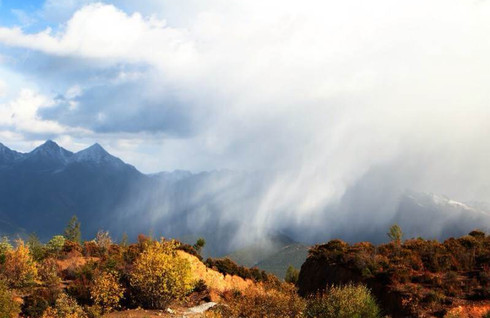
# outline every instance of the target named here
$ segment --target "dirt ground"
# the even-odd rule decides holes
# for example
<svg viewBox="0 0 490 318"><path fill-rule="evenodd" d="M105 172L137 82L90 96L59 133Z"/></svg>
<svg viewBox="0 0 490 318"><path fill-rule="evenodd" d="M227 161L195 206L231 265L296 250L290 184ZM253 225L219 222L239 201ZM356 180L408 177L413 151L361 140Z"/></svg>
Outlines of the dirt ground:
<svg viewBox="0 0 490 318"><path fill-rule="evenodd" d="M186 308L171 308L174 313L170 313L162 310L147 310L141 309L129 310L107 314L102 317L107 318L147 318L168 317L180 317L178 318L187 317L193 317L197 318L200 317L204 317L204 314L189 313Z"/></svg>

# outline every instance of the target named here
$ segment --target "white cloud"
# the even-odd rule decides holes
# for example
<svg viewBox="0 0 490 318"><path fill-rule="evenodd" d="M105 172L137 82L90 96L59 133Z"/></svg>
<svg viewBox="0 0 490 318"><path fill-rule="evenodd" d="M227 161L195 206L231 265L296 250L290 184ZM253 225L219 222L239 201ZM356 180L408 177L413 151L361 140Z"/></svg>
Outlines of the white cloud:
<svg viewBox="0 0 490 318"><path fill-rule="evenodd" d="M0 78L0 98L3 97L7 94L8 88L7 84L2 80Z"/></svg>
<svg viewBox="0 0 490 318"><path fill-rule="evenodd" d="M85 130L73 127L66 127L54 121L40 119L37 113L40 109L52 106L54 103L51 99L32 90L28 89L23 89L15 99L2 104L0 104L0 127L7 127L16 132L20 133L43 134L54 134L59 135L71 132L81 132Z"/></svg>

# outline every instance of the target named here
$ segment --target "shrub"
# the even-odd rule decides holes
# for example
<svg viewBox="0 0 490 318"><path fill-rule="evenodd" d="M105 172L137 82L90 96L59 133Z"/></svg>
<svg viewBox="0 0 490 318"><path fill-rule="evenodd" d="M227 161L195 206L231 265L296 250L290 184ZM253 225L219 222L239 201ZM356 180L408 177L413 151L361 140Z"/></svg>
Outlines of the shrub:
<svg viewBox="0 0 490 318"><path fill-rule="evenodd" d="M62 250L66 240L65 239L64 237L60 235L55 235L46 245L46 247L49 253L50 253L57 256Z"/></svg>
<svg viewBox="0 0 490 318"><path fill-rule="evenodd" d="M25 317L29 317L33 318L42 317L43 314L49 306L49 297L46 295L44 295L40 292L36 292L24 298L22 308L22 312Z"/></svg>
<svg viewBox="0 0 490 318"><path fill-rule="evenodd" d="M237 292L228 293L225 297L229 306L229 312L224 311L222 315L226 317L242 317L259 318L263 317L274 318L291 317L289 318L301 317L305 306L304 300L298 296L292 285L290 288L281 290L271 289L265 291L252 288L246 289L243 293Z"/></svg>
<svg viewBox="0 0 490 318"><path fill-rule="evenodd" d="M38 270L39 278L43 284L49 287L55 287L61 285L61 279L58 274L58 266L56 262L53 258L48 258L39 263L38 264Z"/></svg>
<svg viewBox="0 0 490 318"><path fill-rule="evenodd" d="M299 276L299 271L291 265L288 266L285 277L285 281L289 283L296 284L298 280Z"/></svg>
<svg viewBox="0 0 490 318"><path fill-rule="evenodd" d="M333 286L323 293L312 296L308 299L305 314L307 317L328 318L375 318L380 317L380 310L368 288L362 285L355 285L349 284L349 285L337 287Z"/></svg>
<svg viewBox="0 0 490 318"><path fill-rule="evenodd" d="M91 297L90 292L91 284L95 275L95 268L97 267L97 263L93 262L88 262L80 267L74 268L73 276L74 280L67 289L68 294L75 298L81 304L87 304L91 303Z"/></svg>
<svg viewBox="0 0 490 318"><path fill-rule="evenodd" d="M5 261L1 269L2 270L2 274L11 287L16 288L22 288L33 284L38 277L36 264L32 258L28 248L22 240L18 240L16 249L12 250L6 252Z"/></svg>
<svg viewBox="0 0 490 318"><path fill-rule="evenodd" d="M122 287L119 283L117 274L113 273L105 272L97 272L94 277L92 286L90 291L91 297L95 304L99 306L105 312L109 312L115 309L119 308L119 304L120 300L123 296L124 291Z"/></svg>
<svg viewBox="0 0 490 318"><path fill-rule="evenodd" d="M90 257L96 257L103 256L104 252L97 244L95 241L85 241L83 247L83 256Z"/></svg>
<svg viewBox="0 0 490 318"><path fill-rule="evenodd" d="M74 299L62 292L57 299L54 308L50 307L44 313L42 317L45 318L87 318L87 315Z"/></svg>
<svg viewBox="0 0 490 318"><path fill-rule="evenodd" d="M0 318L9 318L16 317L20 312L20 307L18 303L14 299L12 292L8 289L6 281L0 281Z"/></svg>
<svg viewBox="0 0 490 318"><path fill-rule="evenodd" d="M140 297L142 305L145 305L151 308L164 308L172 299L182 297L192 288L191 279L190 265L187 260L182 258L177 255L176 250L177 244L173 241L166 241L162 240L161 242L153 242L147 245L145 249L136 260L133 269L130 274L130 284L135 290Z"/></svg>
<svg viewBox="0 0 490 318"><path fill-rule="evenodd" d="M64 243L62 250L64 255L65 254L71 256L81 256L82 252L82 247L80 243L72 241L66 240Z"/></svg>

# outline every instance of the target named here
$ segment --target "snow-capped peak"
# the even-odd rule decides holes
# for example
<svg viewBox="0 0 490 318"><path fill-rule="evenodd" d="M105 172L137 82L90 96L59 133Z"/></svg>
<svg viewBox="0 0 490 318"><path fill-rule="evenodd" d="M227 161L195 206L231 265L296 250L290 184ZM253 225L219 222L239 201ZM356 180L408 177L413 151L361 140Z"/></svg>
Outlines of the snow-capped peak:
<svg viewBox="0 0 490 318"><path fill-rule="evenodd" d="M59 146L58 144L51 140L47 140L45 143L39 146L29 153L29 157L38 156L61 160L65 162L73 155L73 153Z"/></svg>

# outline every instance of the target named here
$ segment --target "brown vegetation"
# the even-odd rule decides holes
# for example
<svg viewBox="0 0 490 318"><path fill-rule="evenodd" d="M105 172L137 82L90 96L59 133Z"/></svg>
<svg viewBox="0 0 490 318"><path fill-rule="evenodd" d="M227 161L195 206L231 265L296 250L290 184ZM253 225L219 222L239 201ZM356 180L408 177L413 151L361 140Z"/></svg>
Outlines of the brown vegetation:
<svg viewBox="0 0 490 318"><path fill-rule="evenodd" d="M420 239L411 239L401 243L398 238L390 243L377 246L364 242L351 245L339 240L334 240L322 245L315 246L310 250L308 259L302 267L298 284L300 294L305 295L320 291L330 284L344 284L350 282L365 283L372 289L387 311L395 317L433 315L442 317L450 308L484 303L490 299L490 237L479 231L473 231L469 235L458 238L451 238L442 243Z"/></svg>

